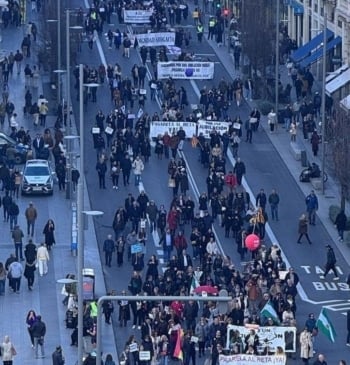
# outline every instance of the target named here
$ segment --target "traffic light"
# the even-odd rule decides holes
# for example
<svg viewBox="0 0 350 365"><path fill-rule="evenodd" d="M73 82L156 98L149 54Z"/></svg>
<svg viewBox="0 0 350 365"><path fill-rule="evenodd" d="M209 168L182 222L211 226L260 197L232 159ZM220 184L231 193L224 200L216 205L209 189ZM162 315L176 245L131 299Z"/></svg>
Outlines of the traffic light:
<svg viewBox="0 0 350 365"><path fill-rule="evenodd" d="M216 7L217 9L221 8L221 2L219 1L216 2Z"/></svg>
<svg viewBox="0 0 350 365"><path fill-rule="evenodd" d="M229 9L225 8L223 11L223 14L226 18L229 14Z"/></svg>

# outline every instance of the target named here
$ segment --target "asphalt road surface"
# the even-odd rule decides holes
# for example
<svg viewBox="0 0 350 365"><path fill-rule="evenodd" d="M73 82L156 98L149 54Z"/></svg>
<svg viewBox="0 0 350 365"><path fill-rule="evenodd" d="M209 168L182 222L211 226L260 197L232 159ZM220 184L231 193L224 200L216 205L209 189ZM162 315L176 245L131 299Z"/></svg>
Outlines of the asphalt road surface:
<svg viewBox="0 0 350 365"><path fill-rule="evenodd" d="M344 313L350 308L349 288L345 282L348 266L337 251L337 266L342 278L337 282L333 282L331 273L327 282L320 279L325 262L325 244L329 242L330 238L320 221L316 221L316 227L310 227L309 233L313 244L297 245L297 226L299 215L305 211L305 197L292 177L286 165L263 131L259 131L253 135L253 144L245 143L243 137L239 153L247 168L246 187L255 195L263 187L268 194L275 187L279 193L281 200L279 212L280 222L270 221L266 239L267 244L278 242L282 249L289 265L293 267L300 277L302 287L299 293L297 304L297 326L302 327L310 312L314 312L317 317L322 305L332 308L331 317L338 334L337 346L332 345L323 337L317 336L315 349L324 351L330 365L341 358L347 358L349 351L345 346L346 330ZM108 233L112 233L111 226L116 209L124 204L127 193L131 192L136 198L140 191L133 185L133 176L130 185L126 188L119 183L119 190L112 190L112 182L107 180L107 190L99 190L97 174L95 170L96 154L93 148L91 130L98 109L102 109L105 114L113 109L108 85L104 84L98 88L96 104L89 102L84 111L85 129L85 173L92 209L105 211L104 215L96 229L100 249ZM176 80L176 87L185 86L190 104L198 104L198 91L205 86L209 88L217 84L223 78L227 80L235 77L234 70L227 71L213 49L206 40L199 46L194 29L190 28L192 32L192 40L187 51L195 53L199 58L206 57L215 63L215 80ZM146 164L142 179L142 186L150 199L154 199L157 205L165 204L167 211L173 193L167 186L168 179L167 172L168 159L158 160L153 153L150 161ZM95 43L92 52L84 43L78 61L93 66L99 66L101 62L121 65L123 74L131 77L132 64L140 64L141 60L137 51L132 48L130 59L121 58L121 51L109 50L106 40L103 36ZM190 194L196 202L199 194L206 190L207 169L203 169L198 160L198 151L186 142L182 155L187 164L191 183ZM133 268L126 261L123 267L118 269L115 258L111 268L104 267L104 274L107 288L118 291L126 289ZM237 268L241 266L233 239L224 238L224 230L215 223L215 230L220 244L224 252L231 257ZM156 246L159 239L156 234L148 237L145 264L152 254L157 254L162 264L162 251ZM129 334L137 332L130 327L121 329L114 322L118 351L122 349ZM245 103L238 108L234 105L230 106L229 115L234 116L239 115L243 121L248 117L249 106ZM155 111L159 112L159 104L147 100L145 110L151 116ZM73 106L77 121L79 111L74 92L72 90ZM226 167L229 172L234 162L230 152ZM125 25L115 25L110 28L126 29ZM185 112L190 112L190 107L186 107ZM190 228L186 227L186 233L190 233ZM101 249L101 257L104 262L104 256Z"/></svg>

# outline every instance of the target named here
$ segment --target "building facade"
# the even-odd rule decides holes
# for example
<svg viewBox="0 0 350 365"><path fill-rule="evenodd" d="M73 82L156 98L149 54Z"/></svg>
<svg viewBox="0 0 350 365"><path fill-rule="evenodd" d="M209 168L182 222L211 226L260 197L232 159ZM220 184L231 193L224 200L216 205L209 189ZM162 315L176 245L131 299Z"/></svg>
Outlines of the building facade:
<svg viewBox="0 0 350 365"><path fill-rule="evenodd" d="M341 37L341 45L335 50L332 58L333 66L332 68L335 69L345 64L350 66L350 0L283 0L284 8L288 24L288 33L292 39L296 40L298 47L307 43L324 30L324 14L327 13L327 28L334 33L334 37Z"/></svg>

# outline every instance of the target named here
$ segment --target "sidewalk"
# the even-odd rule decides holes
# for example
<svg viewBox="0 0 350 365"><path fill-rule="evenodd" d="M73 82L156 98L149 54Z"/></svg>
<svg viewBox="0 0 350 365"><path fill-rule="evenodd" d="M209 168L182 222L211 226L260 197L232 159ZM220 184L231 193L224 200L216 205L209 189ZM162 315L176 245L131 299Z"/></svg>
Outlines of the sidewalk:
<svg viewBox="0 0 350 365"><path fill-rule="evenodd" d="M65 199L65 192L59 192L56 184L54 195L50 197L19 197L18 202L20 212L18 224L26 234L26 225L24 211L31 200L39 211L35 229L34 242L39 245L43 239L42 229L49 218L53 219L56 227L55 236L57 242L50 254L49 271L46 276L41 277L36 273L33 291L28 291L26 279L22 277L20 295L11 294L6 284L5 296L0 297L0 312L2 320L2 326L0 336L1 342L5 335L9 335L17 351L15 362L23 365L44 364L52 364L51 355L58 344L62 346L67 365L74 365L77 360L77 347L70 347L70 337L72 330L65 328L65 317L66 307L62 305L61 285L57 284L57 280L65 277L67 273L76 273L76 258L71 255L71 228L72 224L71 209L71 201ZM106 294L106 291L96 238L94 225L91 220L84 236L85 240L85 267L95 269L95 292L97 297ZM45 337L45 346L46 358L36 360L26 328L25 319L30 308L41 315L47 327L47 333ZM34 131L31 119L23 117L24 93L25 95L23 70L21 75L14 74L9 80L10 95L9 99L14 103L18 118L19 125L31 131L31 137L35 137L36 132L43 132L42 128ZM21 27L15 28L11 26L1 32L2 37L1 48L5 54L19 49L26 29L26 24ZM1 231L0 244L0 261L4 262L14 250L13 242L11 237L9 223L4 223L0 216L0 227ZM102 332L104 354L111 352L116 359L116 352L112 327L106 325ZM34 44L31 58L23 61L24 65L28 63L34 66L36 47ZM90 207L88 192L85 187L84 209L89 211ZM47 119L47 127L52 129L56 118L50 114ZM37 22L36 13L27 16L27 21ZM47 75L40 75L38 94L42 93L42 79ZM3 132L8 133L8 124L6 120ZM49 108L54 109L54 105L49 99ZM33 103L36 99L38 95L33 95ZM25 237L24 247L27 243L27 237Z"/></svg>
<svg viewBox="0 0 350 365"><path fill-rule="evenodd" d="M328 180L325 184L325 193L323 196L321 190L316 190L319 203L319 208L317 215L329 234L333 239L333 243L338 247L346 261L350 263L350 253L349 242L339 243L337 231L330 219L328 214L330 205L336 205L340 206L340 188L338 183L333 176L328 173ZM279 124L278 131L273 134L269 134L269 127L267 123L267 119L264 115L261 125L265 131L269 139L283 160L298 185L305 195L308 195L313 188L310 183L300 183L299 176L303 168L300 161L295 159L290 149L290 134ZM217 43L212 40L208 40L214 51L229 74L234 78L237 76L242 76L241 72L235 72L232 54L228 54L227 47L218 47ZM319 156L314 157L311 148L311 144L308 140L304 140L301 128L298 128L297 142L301 148L305 150L307 154L307 160L311 162L316 162L321 168L321 151L322 145L320 145ZM280 68L281 81L284 87L291 81L287 74L287 69L283 64ZM320 91L320 85L315 80L313 91ZM346 202L346 214L350 217L350 207L349 202ZM248 101L249 106L252 108L256 106L255 101ZM295 98L294 87L292 93L292 99Z"/></svg>

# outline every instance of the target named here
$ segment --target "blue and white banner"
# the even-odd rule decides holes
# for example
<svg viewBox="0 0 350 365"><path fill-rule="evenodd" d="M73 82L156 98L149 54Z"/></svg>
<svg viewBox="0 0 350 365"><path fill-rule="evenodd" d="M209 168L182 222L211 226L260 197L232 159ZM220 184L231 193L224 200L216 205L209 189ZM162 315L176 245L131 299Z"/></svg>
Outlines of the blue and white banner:
<svg viewBox="0 0 350 365"><path fill-rule="evenodd" d="M166 79L170 77L174 79L212 79L214 75L214 62L209 62L177 61L172 61L168 62L157 62L157 73L158 79Z"/></svg>

